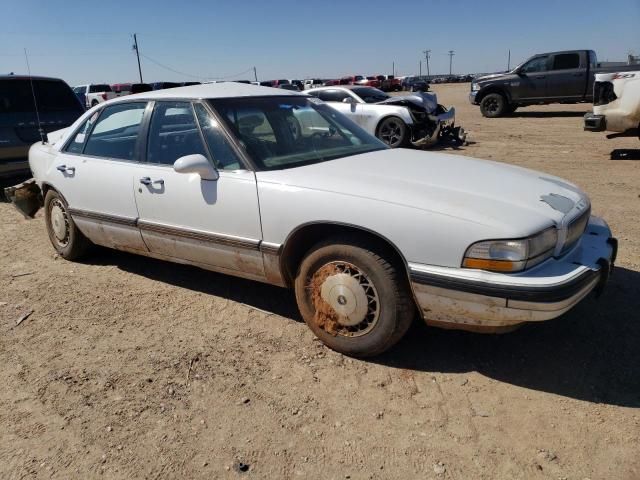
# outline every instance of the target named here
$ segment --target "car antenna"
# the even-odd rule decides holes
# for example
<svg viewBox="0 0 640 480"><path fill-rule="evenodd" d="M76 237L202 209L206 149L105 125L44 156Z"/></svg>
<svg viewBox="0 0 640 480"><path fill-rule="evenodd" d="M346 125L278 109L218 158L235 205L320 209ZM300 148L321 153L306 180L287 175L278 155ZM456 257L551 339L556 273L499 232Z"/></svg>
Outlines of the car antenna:
<svg viewBox="0 0 640 480"><path fill-rule="evenodd" d="M42 144L44 144L47 142L45 140L46 136L41 124L37 102L35 91L28 58L27 50L28 49L24 48L25 59L26 61L29 78L34 104L36 116L38 127L38 132L39 132Z"/></svg>

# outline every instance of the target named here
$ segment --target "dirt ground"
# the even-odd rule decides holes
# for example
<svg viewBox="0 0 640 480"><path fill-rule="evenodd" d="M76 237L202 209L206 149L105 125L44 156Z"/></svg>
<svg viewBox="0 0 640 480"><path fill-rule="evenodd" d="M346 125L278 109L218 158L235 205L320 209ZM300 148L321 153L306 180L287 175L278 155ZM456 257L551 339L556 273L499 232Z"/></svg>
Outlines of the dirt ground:
<svg viewBox="0 0 640 480"><path fill-rule="evenodd" d="M47 238L42 217L26 222L7 204L0 205L0 479L145 478L500 479L639 479L640 471L640 165L638 151L613 153L630 160L611 160L612 149L640 149L638 139L605 140L604 135L582 132L582 117L589 105L529 107L505 119L485 119L467 100L468 85L435 86L443 104L456 106L459 122L469 130L472 143L451 153L497 160L543 170L579 184L591 195L594 213L605 217L620 241L618 267L606 293L598 300L589 298L562 318L498 337L439 330L417 323L398 347L376 359L358 362L331 351L318 342L300 319L290 291L122 253L100 250L81 264L56 259ZM17 327L15 320L33 309L33 313Z"/></svg>

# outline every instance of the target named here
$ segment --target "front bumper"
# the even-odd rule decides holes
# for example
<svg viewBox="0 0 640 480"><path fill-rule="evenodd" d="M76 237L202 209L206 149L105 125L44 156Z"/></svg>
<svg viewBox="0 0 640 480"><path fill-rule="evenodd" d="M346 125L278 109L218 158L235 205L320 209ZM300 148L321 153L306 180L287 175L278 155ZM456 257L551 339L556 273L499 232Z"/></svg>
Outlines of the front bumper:
<svg viewBox="0 0 640 480"><path fill-rule="evenodd" d="M410 275L414 296L425 321L447 328L480 331L484 330L491 331L506 327L513 327L526 322L550 320L564 314L595 289L601 293L613 268L617 252L617 242L611 235L610 229L602 219L592 216L586 230L577 246L563 257L551 259L528 271L515 274L504 274L460 268L435 267L410 263Z"/></svg>
<svg viewBox="0 0 640 480"><path fill-rule="evenodd" d="M479 90L475 90L477 91L470 91L469 96L469 100L471 104L476 105L479 103L476 101L476 97L479 92Z"/></svg>
<svg viewBox="0 0 640 480"><path fill-rule="evenodd" d="M412 138L411 142L414 147L423 147L433 145L438 142L444 134L452 134L455 126L455 108L452 107L440 114L427 116L427 120L424 125L418 124L409 125L412 130ZM457 133L461 132L458 128ZM432 124L436 126L431 128Z"/></svg>
<svg viewBox="0 0 640 480"><path fill-rule="evenodd" d="M584 130L587 131L598 132L602 132L606 130L606 117L603 115L598 115L591 113L587 113L584 117Z"/></svg>

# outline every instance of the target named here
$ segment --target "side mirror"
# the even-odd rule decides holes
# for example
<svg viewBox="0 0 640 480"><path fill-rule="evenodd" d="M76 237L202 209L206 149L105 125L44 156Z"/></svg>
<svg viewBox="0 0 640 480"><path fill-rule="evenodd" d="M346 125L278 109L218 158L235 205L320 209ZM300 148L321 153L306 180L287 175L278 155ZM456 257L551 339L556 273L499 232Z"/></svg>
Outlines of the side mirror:
<svg viewBox="0 0 640 480"><path fill-rule="evenodd" d="M201 178L203 180L216 181L219 177L219 173L211 164L205 156L201 154L190 154L177 159L173 166L175 172L180 173L197 173Z"/></svg>
<svg viewBox="0 0 640 480"><path fill-rule="evenodd" d="M356 101L353 97L349 96L342 100L342 103L353 104L357 103L356 102Z"/></svg>

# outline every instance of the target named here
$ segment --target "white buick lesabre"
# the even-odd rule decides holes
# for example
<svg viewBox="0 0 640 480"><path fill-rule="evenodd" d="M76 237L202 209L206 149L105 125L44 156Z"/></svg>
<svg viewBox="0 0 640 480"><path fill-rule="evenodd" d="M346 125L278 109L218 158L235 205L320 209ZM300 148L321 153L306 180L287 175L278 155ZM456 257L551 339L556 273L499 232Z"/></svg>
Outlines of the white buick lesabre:
<svg viewBox="0 0 640 480"><path fill-rule="evenodd" d="M29 157L33 180L6 192L30 216L42 204L48 233L55 250L65 259L78 259L91 243L293 288L300 311L311 330L328 346L351 356L377 355L397 342L406 332L417 311L428 323L451 328L494 331L560 316L595 289L604 287L618 248L605 221L590 214L590 199L573 184L552 176L504 164L456 156L400 149L393 150L320 101L298 93L235 83L222 83L170 89L117 98L91 109L70 128L50 135L48 142L33 145Z"/></svg>

